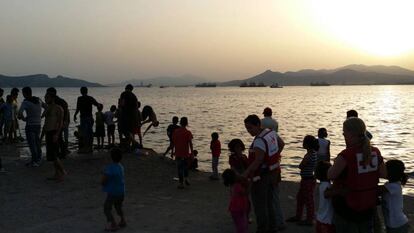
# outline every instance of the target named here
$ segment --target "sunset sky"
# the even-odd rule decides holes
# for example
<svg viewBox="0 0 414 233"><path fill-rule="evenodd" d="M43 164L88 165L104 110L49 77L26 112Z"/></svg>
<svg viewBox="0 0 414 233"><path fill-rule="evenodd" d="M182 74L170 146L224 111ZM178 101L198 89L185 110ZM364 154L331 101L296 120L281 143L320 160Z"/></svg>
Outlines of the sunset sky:
<svg viewBox="0 0 414 233"><path fill-rule="evenodd" d="M190 74L217 81L247 78L269 69L276 71L294 71L306 68L318 69L333 68L350 64L383 65L397 65L414 70L414 31L412 27L414 20L414 1L406 0L347 0L263 0L257 1L241 0L83 0L0 0L0 74L17 75L43 73L53 76L60 74L92 81L110 83L117 79L124 80Z"/></svg>

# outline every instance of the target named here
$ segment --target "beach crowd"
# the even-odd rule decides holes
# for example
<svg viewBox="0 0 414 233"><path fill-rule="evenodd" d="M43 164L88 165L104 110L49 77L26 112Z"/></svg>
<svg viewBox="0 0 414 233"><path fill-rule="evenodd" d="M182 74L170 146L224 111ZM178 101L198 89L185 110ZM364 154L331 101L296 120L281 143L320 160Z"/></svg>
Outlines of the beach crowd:
<svg viewBox="0 0 414 233"><path fill-rule="evenodd" d="M329 233L333 232L354 233L395 232L409 232L408 218L403 211L403 200L402 189L408 178L403 161L394 159L385 161L379 149L371 144L372 134L367 130L364 122L355 110L349 110L343 123L343 134L346 146L334 159L331 155L327 128L314 129L318 136L306 135L303 139L304 156L298 165L300 178L299 189L296 196L296 214L286 219L280 202L280 185L282 181L282 169L281 164L285 143L279 133L279 124L272 116L272 109L268 107L263 110L263 119L253 113L244 119L244 125L247 132L253 138L251 144L247 149L242 139L232 138L227 145L229 152L229 168L224 170L220 176L218 166L222 150L220 135L216 132L211 132L211 174L209 178L212 182L220 180L230 189L230 198L228 209L233 220L236 233L247 233L254 213L257 233L273 233L285 230L290 222L306 227L313 227L316 233ZM127 226L123 210L123 203L125 196L125 172L121 163L123 154L131 152L138 153L143 148L143 138L152 127L159 127L159 122L154 109L146 104L140 111L141 105L133 91L133 86L129 84L121 94L116 105L104 106L88 93L87 87L81 87L73 119L74 123L81 119L75 133L78 145L77 153L91 153L95 150L109 149L113 162L105 167L101 183L107 195L104 205L104 212L107 222L105 230L114 231ZM46 160L54 164L54 174L46 179L63 183L67 173L62 162L71 152L68 147L70 115L68 104L63 98L59 97L55 88L48 88L43 99L33 96L31 87L23 87L22 92L24 99L19 107L17 100L20 90L15 88L3 99L4 91L0 87L0 136L3 144L11 144L24 140L21 135L18 120L25 122L26 141L30 149L31 159L25 166L38 168L42 163L42 140L46 142ZM173 116L172 121L166 131L170 143L163 154L162 159L168 155L176 161L178 181L177 189L185 189L190 187L189 173L198 168L197 151L193 147L193 134L188 128L189 118ZM120 219L116 221L112 213L113 206ZM388 180L383 185L379 185L380 177ZM117 128L119 143L115 144L115 132ZM0 172L7 172L2 165L0 155ZM149 124L143 133L141 129L145 124ZM97 110L94 117L93 110L94 105ZM98 142L94 147L95 136ZM378 206L382 207L381 216Z"/></svg>

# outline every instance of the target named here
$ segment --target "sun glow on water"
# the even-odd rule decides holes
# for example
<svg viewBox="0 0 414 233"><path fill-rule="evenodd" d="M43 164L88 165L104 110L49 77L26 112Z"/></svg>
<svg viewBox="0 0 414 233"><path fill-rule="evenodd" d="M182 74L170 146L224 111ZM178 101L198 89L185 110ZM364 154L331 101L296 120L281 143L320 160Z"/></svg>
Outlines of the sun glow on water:
<svg viewBox="0 0 414 233"><path fill-rule="evenodd" d="M412 30L412 24L414 21L414 1L406 0L397 0L391 1L379 0L350 0L346 1L338 0L315 0L310 2L312 13L318 24L322 26L322 30L326 30L334 36L353 47L360 49L368 53L380 56L398 56L410 52L414 50L414 30Z"/></svg>

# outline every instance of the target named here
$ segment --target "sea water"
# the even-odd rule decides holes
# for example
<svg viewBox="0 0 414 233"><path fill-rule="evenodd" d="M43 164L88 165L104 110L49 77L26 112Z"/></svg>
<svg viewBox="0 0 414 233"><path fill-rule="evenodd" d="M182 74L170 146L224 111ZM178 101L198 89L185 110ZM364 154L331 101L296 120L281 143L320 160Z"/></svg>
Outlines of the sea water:
<svg viewBox="0 0 414 233"><path fill-rule="evenodd" d="M211 171L210 141L212 132L218 132L222 146L222 152L219 166L221 171L228 167L228 156L227 143L234 138L241 138L248 149L253 139L245 129L243 121L248 114L256 114L261 118L264 107L269 107L273 109L273 116L279 123L279 134L286 143L282 156L282 166L283 178L289 180L299 180L299 174L298 166L305 152L302 146L302 138L308 134L317 136L318 128L325 127L328 131L328 138L331 142L331 154L333 159L346 146L342 133L342 124L346 117L346 111L352 109L357 110L360 117L365 121L367 128L373 135L372 143L380 149L382 154L386 159L397 158L404 161L408 172L414 171L414 97L414 86L337 86L315 87L306 86L298 87L270 88L245 88L233 87L199 88L189 87L177 88L173 87L165 88L135 88L134 92L143 106L151 105L155 111L160 122L159 126L150 130L143 139L143 145L163 154L169 143L166 130L173 116L186 116L189 120L189 129L194 136L193 145L199 152L198 156L200 169L206 171ZM89 94L104 105L104 111L108 111L111 105L116 105L123 87L103 87L101 88L89 88ZM77 124L73 120L79 88L57 88L58 95L66 100L70 107L71 122L70 127L70 141L75 142L73 134ZM33 94L43 98L46 88L33 88ZM28 155L27 151L22 150L22 155ZM20 122L20 127L24 129L24 123ZM143 125L142 132L146 129L147 125ZM5 95L9 93L9 89L5 89ZM19 103L23 98L19 94ZM414 186L408 184L408 190Z"/></svg>

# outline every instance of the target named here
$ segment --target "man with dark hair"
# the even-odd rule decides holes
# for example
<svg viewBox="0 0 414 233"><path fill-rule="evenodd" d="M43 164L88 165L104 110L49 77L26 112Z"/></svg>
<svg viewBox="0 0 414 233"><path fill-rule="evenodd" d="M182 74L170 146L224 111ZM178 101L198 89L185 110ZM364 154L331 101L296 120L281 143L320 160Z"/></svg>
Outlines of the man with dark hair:
<svg viewBox="0 0 414 233"><path fill-rule="evenodd" d="M41 130L41 123L42 107L45 107L45 105L38 97L32 96L32 91L30 87L25 87L21 90L25 99L22 103L18 112L18 118L26 122L25 131L26 135L26 139L29 146L32 158L30 162L26 164L28 166L37 167L40 165L42 153L41 146L40 136ZM25 111L25 115L23 114Z"/></svg>
<svg viewBox="0 0 414 233"><path fill-rule="evenodd" d="M281 229L285 228L284 221L280 206L279 197L279 189L278 184L280 181L280 154L284 147L284 143L278 136L274 130L264 129L261 126L261 121L257 115L249 115L244 121L246 129L254 139L249 151L249 165L242 175L246 177L252 178L251 195L257 222L257 232L276 232Z"/></svg>
<svg viewBox="0 0 414 233"><path fill-rule="evenodd" d="M88 91L87 87L81 87L80 91L82 96L78 97L76 110L74 116L74 121L77 122L77 115L80 111L80 119L81 117L80 126L81 131L84 141L84 148L79 148L78 153L89 153L93 152L93 127L94 121L92 113L92 105L98 107L99 103L92 97L88 95Z"/></svg>
<svg viewBox="0 0 414 233"><path fill-rule="evenodd" d="M119 113L120 113L118 122L119 122L120 131L121 135L125 136L129 146L133 140L134 136L134 131L137 131L140 123L137 120L141 118L138 115L138 100L136 96L133 92L133 85L129 84L125 86L125 91L121 95L119 101Z"/></svg>
<svg viewBox="0 0 414 233"><path fill-rule="evenodd" d="M277 132L278 132L278 122L273 118L272 117L272 109L268 107L266 107L263 112L264 117L261 121L261 124L262 128L266 128L271 129Z"/></svg>
<svg viewBox="0 0 414 233"><path fill-rule="evenodd" d="M358 118L358 113L357 111L352 109L352 110L347 111L347 116L346 118L354 117ZM370 139L368 140L372 140L373 136L367 129L366 132L366 136Z"/></svg>
<svg viewBox="0 0 414 233"><path fill-rule="evenodd" d="M186 117L182 117L180 120L181 127L174 130L172 139L176 153L175 154L176 161L179 180L178 188L183 190L184 186L184 180L186 185L189 185L188 179L188 160L193 152L193 146L192 142L193 136L191 132L186 128L188 124L188 120Z"/></svg>
<svg viewBox="0 0 414 233"><path fill-rule="evenodd" d="M64 113L63 126L60 137L59 138L59 152L61 157L64 159L69 152L68 148L69 128L70 118L69 108L67 103L64 99L60 98L57 94L57 90L53 87L51 87L46 90L46 92L55 95L55 103L63 109Z"/></svg>

